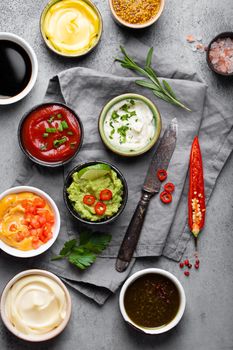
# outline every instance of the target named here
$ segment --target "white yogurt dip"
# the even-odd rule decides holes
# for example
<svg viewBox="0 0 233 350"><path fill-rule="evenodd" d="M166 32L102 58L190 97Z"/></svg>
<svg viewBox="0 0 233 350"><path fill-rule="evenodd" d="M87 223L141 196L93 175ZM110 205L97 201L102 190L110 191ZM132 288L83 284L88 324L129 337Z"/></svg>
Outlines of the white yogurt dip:
<svg viewBox="0 0 233 350"><path fill-rule="evenodd" d="M147 146L153 138L156 131L156 127L153 112L145 102L141 100L132 98L123 100L117 103L110 108L106 115L104 123L104 132L109 142L117 149L127 152L131 151L131 152L140 150Z"/></svg>
<svg viewBox="0 0 233 350"><path fill-rule="evenodd" d="M62 323L66 316L67 310L67 303L65 293L59 284L51 278L35 274L24 277L15 282L7 294L5 308L6 314L9 320L16 329L22 333L35 338L43 334L45 334L51 331Z"/></svg>

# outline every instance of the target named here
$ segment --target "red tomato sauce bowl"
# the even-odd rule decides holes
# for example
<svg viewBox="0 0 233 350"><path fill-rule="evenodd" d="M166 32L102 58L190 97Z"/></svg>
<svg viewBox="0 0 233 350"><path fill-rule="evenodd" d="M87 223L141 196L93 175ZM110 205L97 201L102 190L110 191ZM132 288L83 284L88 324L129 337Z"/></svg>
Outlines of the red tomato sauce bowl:
<svg viewBox="0 0 233 350"><path fill-rule="evenodd" d="M18 137L20 148L27 157L37 164L50 167L56 167L66 164L74 158L80 150L83 142L83 128L82 123L76 112L75 112L69 107L61 103L52 103L52 102L35 106L28 112L24 114L19 124L18 131Z"/></svg>

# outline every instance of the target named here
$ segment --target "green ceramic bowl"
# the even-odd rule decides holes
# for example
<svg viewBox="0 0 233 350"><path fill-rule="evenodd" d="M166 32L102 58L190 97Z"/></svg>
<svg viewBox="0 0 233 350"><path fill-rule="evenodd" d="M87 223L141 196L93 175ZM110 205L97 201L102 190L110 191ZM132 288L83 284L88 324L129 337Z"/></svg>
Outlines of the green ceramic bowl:
<svg viewBox="0 0 233 350"><path fill-rule="evenodd" d="M156 106L147 98L142 95L137 94L133 93L126 93L128 94L123 94L116 97L111 100L105 105L100 114L98 123L100 136L103 142L108 149L117 154L123 156L128 157L132 157L141 155L149 151L156 143L159 138L161 130L161 117L159 112ZM134 151L133 150L129 151L125 151L117 147L110 142L104 131L104 125L105 119L109 110L116 104L124 100L128 100L129 99L140 100L144 102L149 108L153 114L154 117L155 127L156 128L154 136L148 144L142 148L138 149Z"/></svg>

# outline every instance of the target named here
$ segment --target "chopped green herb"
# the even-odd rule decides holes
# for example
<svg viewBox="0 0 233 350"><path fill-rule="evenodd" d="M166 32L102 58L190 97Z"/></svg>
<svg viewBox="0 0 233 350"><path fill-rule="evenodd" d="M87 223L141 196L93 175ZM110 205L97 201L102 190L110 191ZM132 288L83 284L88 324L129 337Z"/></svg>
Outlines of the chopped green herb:
<svg viewBox="0 0 233 350"><path fill-rule="evenodd" d="M120 109L128 113L129 113L129 109L131 106L130 105L125 103L125 104L120 107Z"/></svg>
<svg viewBox="0 0 233 350"><path fill-rule="evenodd" d="M114 121L115 120L119 118L121 116L115 111L113 111L111 117Z"/></svg>
<svg viewBox="0 0 233 350"><path fill-rule="evenodd" d="M57 116L59 119L62 118L62 114L58 113L60 114L57 114Z"/></svg>
<svg viewBox="0 0 233 350"><path fill-rule="evenodd" d="M43 133L43 137L46 138L50 135L47 133Z"/></svg>
<svg viewBox="0 0 233 350"><path fill-rule="evenodd" d="M40 150L45 151L43 150L47 150L47 142L46 144L40 145Z"/></svg>
<svg viewBox="0 0 233 350"><path fill-rule="evenodd" d="M138 122L138 119L136 119L135 122Z"/></svg>
<svg viewBox="0 0 233 350"><path fill-rule="evenodd" d="M72 131L68 131L67 134L69 135L73 135L73 132Z"/></svg>
<svg viewBox="0 0 233 350"><path fill-rule="evenodd" d="M63 128L64 129L68 129L69 127L66 121L62 121L61 124Z"/></svg>
<svg viewBox="0 0 233 350"><path fill-rule="evenodd" d="M136 114L137 116L136 111L129 112L130 114L130 116L136 116Z"/></svg>
<svg viewBox="0 0 233 350"><path fill-rule="evenodd" d="M62 132L63 131L63 127L61 122L58 128L58 131Z"/></svg>
<svg viewBox="0 0 233 350"><path fill-rule="evenodd" d="M52 123L53 119L54 121L55 116L54 115L50 116L50 117L47 121L50 123Z"/></svg>
<svg viewBox="0 0 233 350"><path fill-rule="evenodd" d="M99 254L107 247L111 240L111 235L106 233L95 232L93 233L89 231L84 231L86 232L81 232L79 242L75 239L70 240L65 243L58 256L53 257L52 260L57 260L66 258L71 264L75 265L78 269L84 270L94 263L98 254Z"/></svg>
<svg viewBox="0 0 233 350"><path fill-rule="evenodd" d="M128 120L131 116L129 114L125 114L123 115L119 118L123 121L128 121Z"/></svg>
<svg viewBox="0 0 233 350"><path fill-rule="evenodd" d="M57 129L55 128L46 128L46 132L49 133L56 133L57 131Z"/></svg>
<svg viewBox="0 0 233 350"><path fill-rule="evenodd" d="M110 133L111 137L115 132L115 129L112 129Z"/></svg>
<svg viewBox="0 0 233 350"><path fill-rule="evenodd" d="M72 142L71 144L70 142L70 148L75 148L76 142Z"/></svg>
<svg viewBox="0 0 233 350"><path fill-rule="evenodd" d="M135 100L131 99L129 100L131 101L129 101L131 105L135 105Z"/></svg>
<svg viewBox="0 0 233 350"><path fill-rule="evenodd" d="M114 128L113 123L111 120L109 124L110 126L110 127Z"/></svg>
<svg viewBox="0 0 233 350"><path fill-rule="evenodd" d="M54 147L57 148L61 145L65 143L67 140L66 136L65 136L60 139L54 140L53 143Z"/></svg>
<svg viewBox="0 0 233 350"><path fill-rule="evenodd" d="M129 129L129 127L127 126L123 126L125 125L121 126L121 127L117 129L118 134L119 132L120 138L120 143L125 143L126 141L126 133Z"/></svg>

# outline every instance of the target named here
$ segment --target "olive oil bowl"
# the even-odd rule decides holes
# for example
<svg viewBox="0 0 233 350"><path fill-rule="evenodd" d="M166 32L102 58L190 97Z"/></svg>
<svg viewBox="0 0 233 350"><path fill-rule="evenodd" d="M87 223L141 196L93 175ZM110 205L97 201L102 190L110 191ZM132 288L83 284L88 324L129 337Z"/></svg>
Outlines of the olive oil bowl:
<svg viewBox="0 0 233 350"><path fill-rule="evenodd" d="M150 268L139 271L135 273L127 279L122 287L119 298L119 304L121 313L125 321L135 329L146 334L155 335L167 332L176 326L180 321L184 313L186 302L185 292L181 284L175 276L169 272L165 270L154 268Z"/></svg>

